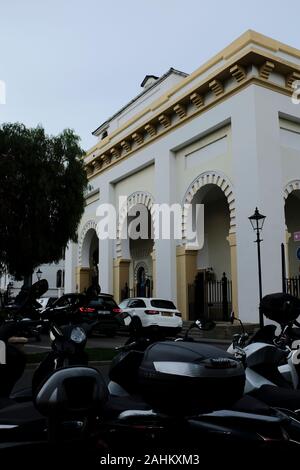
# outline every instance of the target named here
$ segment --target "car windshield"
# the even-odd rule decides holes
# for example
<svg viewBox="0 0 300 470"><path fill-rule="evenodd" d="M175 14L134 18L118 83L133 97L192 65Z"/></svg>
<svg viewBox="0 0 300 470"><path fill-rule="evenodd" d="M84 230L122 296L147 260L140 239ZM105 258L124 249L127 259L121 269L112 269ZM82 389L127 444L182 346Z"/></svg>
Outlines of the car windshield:
<svg viewBox="0 0 300 470"><path fill-rule="evenodd" d="M119 305L120 308L126 308L128 304L128 300L123 300Z"/></svg>
<svg viewBox="0 0 300 470"><path fill-rule="evenodd" d="M91 307L99 309L109 309L118 308L118 307L115 301L111 298L97 298L99 299L90 301L88 305Z"/></svg>
<svg viewBox="0 0 300 470"><path fill-rule="evenodd" d="M157 308L165 309L176 310L176 308L173 302L171 301L160 299L155 299L151 300L151 306Z"/></svg>

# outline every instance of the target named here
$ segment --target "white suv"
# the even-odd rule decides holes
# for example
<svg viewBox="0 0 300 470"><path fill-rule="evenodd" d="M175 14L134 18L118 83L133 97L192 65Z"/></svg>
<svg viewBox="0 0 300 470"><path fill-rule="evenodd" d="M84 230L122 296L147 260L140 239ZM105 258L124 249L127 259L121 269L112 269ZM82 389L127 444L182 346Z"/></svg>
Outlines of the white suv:
<svg viewBox="0 0 300 470"><path fill-rule="evenodd" d="M135 298L130 298L122 301L119 306L122 310L130 315L132 319L131 327L137 330L150 327L151 328L155 327L165 331L169 334L176 334L182 329L182 321L181 314L172 301L158 298L147 298L137 297Z"/></svg>

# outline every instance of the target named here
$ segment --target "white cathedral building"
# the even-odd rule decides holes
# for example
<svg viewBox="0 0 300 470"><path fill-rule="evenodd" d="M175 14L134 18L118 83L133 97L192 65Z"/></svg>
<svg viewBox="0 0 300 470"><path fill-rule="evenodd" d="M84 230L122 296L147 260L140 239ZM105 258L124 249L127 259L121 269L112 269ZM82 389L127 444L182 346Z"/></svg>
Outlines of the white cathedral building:
<svg viewBox="0 0 300 470"><path fill-rule="evenodd" d="M97 279L103 292L112 293L118 301L126 295L149 295L174 300L186 320L197 316L202 308L218 319L226 273L226 306L247 322L257 323L259 296L255 234L248 219L257 207L266 218L262 232L262 285L264 294L282 290L281 243L285 244L287 277L298 279L300 266L297 235L300 230L300 106L297 99L297 90L300 86L300 51L253 31L248 31L189 75L172 68L160 77L149 75L143 80L141 93L92 132L98 141L86 154L85 162L91 190L86 197L86 208L80 224L77 244L71 243L66 251L65 272L65 291L82 291ZM144 206L153 225L153 205L158 204L176 204L204 204L204 244L189 244L186 235L190 219L184 209L181 222L182 236L180 240L153 239L123 240L119 234L130 208ZM96 230L98 220L96 212L100 204L111 204L117 207L120 196L126 196L126 207L122 207L117 215L119 228L116 239L99 240Z"/></svg>

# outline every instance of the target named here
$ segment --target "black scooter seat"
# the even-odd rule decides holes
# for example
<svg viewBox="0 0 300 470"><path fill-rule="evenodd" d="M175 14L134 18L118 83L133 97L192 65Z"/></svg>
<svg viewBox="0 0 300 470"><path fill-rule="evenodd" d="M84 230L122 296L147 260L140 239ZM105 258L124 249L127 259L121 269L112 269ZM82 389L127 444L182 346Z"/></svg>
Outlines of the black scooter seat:
<svg viewBox="0 0 300 470"><path fill-rule="evenodd" d="M257 399L262 401L268 405L274 407L285 408L289 410L294 411L300 410L300 391L298 390L287 389L270 385L262 385L259 389L252 392L249 395Z"/></svg>

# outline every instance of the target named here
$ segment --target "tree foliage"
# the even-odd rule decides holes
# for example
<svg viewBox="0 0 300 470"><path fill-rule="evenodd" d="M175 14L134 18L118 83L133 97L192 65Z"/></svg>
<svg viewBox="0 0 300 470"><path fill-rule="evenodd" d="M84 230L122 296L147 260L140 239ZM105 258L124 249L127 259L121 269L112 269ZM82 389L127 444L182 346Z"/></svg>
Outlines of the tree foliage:
<svg viewBox="0 0 300 470"><path fill-rule="evenodd" d="M19 279L32 274L33 270L41 264L57 261L62 257L63 251L69 240L76 241L77 230L84 208L84 191L87 185L86 175L83 163L83 151L79 145L79 137L71 130L67 129L57 136L48 136L42 127L28 128L21 124L3 124L0 128L0 264L4 263L12 275Z"/></svg>

